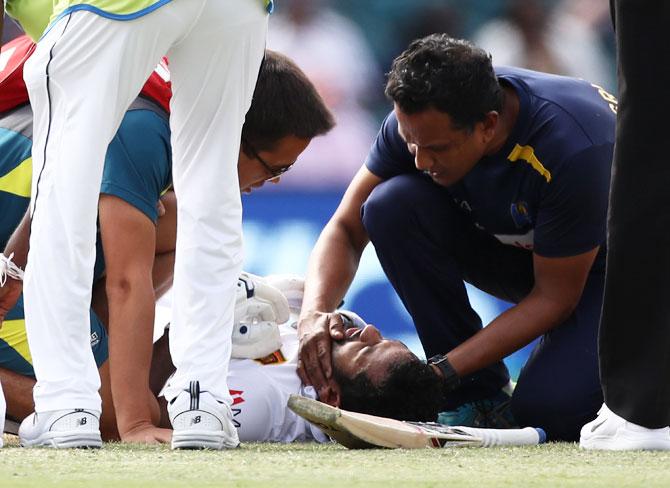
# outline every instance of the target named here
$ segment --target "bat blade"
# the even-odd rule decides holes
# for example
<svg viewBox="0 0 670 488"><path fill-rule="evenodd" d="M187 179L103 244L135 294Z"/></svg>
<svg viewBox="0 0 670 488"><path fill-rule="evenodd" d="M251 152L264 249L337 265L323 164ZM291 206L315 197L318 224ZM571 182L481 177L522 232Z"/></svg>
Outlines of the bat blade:
<svg viewBox="0 0 670 488"><path fill-rule="evenodd" d="M342 410L312 399L292 394L288 402L289 408L318 427L325 433L341 444L351 449L380 448L402 448L411 449L436 447L443 447L446 442L462 445L480 445L482 440L463 432L450 432L447 427L441 432L434 429L427 430L419 424L399 421L392 419Z"/></svg>
<svg viewBox="0 0 670 488"><path fill-rule="evenodd" d="M482 429L466 427L451 427L435 423L415 422L403 422L397 420L343 410L306 397L291 395L288 402L289 409L319 427L322 431L341 444L351 449L380 448L404 448L408 449L454 447L485 447L507 445L534 445L546 441L546 436L541 429L528 428L522 429Z"/></svg>
<svg viewBox="0 0 670 488"><path fill-rule="evenodd" d="M341 425L341 410L320 402L304 397L296 395L291 395L288 401L288 407L297 414L316 426L327 435L342 445L350 449L366 449L380 447L373 444L369 443L354 435L345 427Z"/></svg>

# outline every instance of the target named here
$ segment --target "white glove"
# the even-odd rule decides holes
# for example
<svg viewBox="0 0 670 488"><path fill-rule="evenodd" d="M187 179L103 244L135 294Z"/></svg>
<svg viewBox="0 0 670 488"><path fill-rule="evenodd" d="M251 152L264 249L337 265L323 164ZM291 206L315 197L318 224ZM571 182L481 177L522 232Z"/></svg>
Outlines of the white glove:
<svg viewBox="0 0 670 488"><path fill-rule="evenodd" d="M304 285L305 281L303 277L295 275L270 275L264 278L267 283L278 289L287 299L291 313L299 313L301 308L304 294Z"/></svg>
<svg viewBox="0 0 670 488"><path fill-rule="evenodd" d="M238 281L235 310L234 326L232 337L232 358L239 358L258 359L266 356L279 349L282 345L278 325L289 320L289 305L283 294L260 277L247 273L242 273Z"/></svg>

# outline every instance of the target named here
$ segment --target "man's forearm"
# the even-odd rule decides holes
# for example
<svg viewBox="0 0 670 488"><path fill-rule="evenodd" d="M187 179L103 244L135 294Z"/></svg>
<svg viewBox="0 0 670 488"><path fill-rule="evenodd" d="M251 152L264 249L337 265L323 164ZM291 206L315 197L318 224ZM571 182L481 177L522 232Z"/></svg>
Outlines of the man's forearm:
<svg viewBox="0 0 670 488"><path fill-rule="evenodd" d="M557 303L544 297L540 293L533 291L520 303L504 312L486 327L448 353L447 357L452 366L459 376L464 376L480 370L506 357L563 322L575 308L569 305Z"/></svg>
<svg viewBox="0 0 670 488"><path fill-rule="evenodd" d="M3 253L7 256L13 253L13 262L22 269L25 269L29 249L30 229L30 215L28 210L24 215L18 226L12 234L5 247Z"/></svg>
<svg viewBox="0 0 670 488"><path fill-rule="evenodd" d="M169 349L169 332L166 330L161 338L154 343L150 374L150 388L153 394L157 397L171 375L175 372L176 368L173 363Z"/></svg>
<svg viewBox="0 0 670 488"><path fill-rule="evenodd" d="M158 254L155 255L152 275L153 283L156 300L163 296L172 287L174 272L175 251Z"/></svg>
<svg viewBox="0 0 670 488"><path fill-rule="evenodd" d="M108 278L107 294L109 299L110 321L110 368L112 392L116 409L119 432L122 436L142 423L151 423L151 413L148 402L149 384L149 372L151 364L153 329L147 325L153 324L155 298L150 280L143 284L125 282L128 286L110 287Z"/></svg>
<svg viewBox="0 0 670 488"><path fill-rule="evenodd" d="M302 312L315 311L331 312L335 310L342 300L356 273L364 246L360 248L349 240L345 232L335 224L329 223L321 235L310 257L305 284L305 290L302 308Z"/></svg>

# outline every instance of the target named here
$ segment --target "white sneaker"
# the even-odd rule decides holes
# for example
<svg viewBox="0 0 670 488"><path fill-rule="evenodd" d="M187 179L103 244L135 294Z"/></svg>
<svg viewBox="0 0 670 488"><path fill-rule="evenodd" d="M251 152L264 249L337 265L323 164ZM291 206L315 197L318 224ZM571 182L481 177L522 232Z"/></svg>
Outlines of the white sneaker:
<svg viewBox="0 0 670 488"><path fill-rule="evenodd" d="M237 431L232 421L232 414L230 408L227 404L218 401L208 392L200 390L198 381L191 381L189 390L185 390L181 393L168 404L168 411L173 428L172 449L214 449L235 448L240 444Z"/></svg>
<svg viewBox="0 0 670 488"><path fill-rule="evenodd" d="M646 428L628 421L611 411L604 403L596 419L583 426L580 437L580 447L584 449L597 450L670 450L670 427L655 429Z"/></svg>
<svg viewBox="0 0 670 488"><path fill-rule="evenodd" d="M43 446L57 448L100 448L102 444L99 427L99 412L80 409L70 409L33 413L24 419L19 428L20 444L24 447L32 447Z"/></svg>

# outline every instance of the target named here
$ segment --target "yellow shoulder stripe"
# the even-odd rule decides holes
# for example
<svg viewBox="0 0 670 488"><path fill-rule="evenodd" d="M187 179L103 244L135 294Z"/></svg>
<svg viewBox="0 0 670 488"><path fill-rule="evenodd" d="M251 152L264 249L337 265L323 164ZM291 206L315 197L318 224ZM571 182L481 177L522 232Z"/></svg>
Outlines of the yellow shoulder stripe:
<svg viewBox="0 0 670 488"><path fill-rule="evenodd" d="M0 191L6 192L23 197L30 198L31 194L32 168L32 159L30 156L10 172L0 178Z"/></svg>
<svg viewBox="0 0 670 488"><path fill-rule="evenodd" d="M535 155L534 150L532 146L521 146L517 143L507 158L511 162L516 162L517 160L521 160L525 161L532 166L532 168L542 175L546 180L549 183L552 177L550 172L546 169Z"/></svg>
<svg viewBox="0 0 670 488"><path fill-rule="evenodd" d="M25 324L25 320L21 319L16 320L7 320L3 322L2 329L0 329L0 339L2 339L27 361L28 363L32 365L32 357L28 345Z"/></svg>

